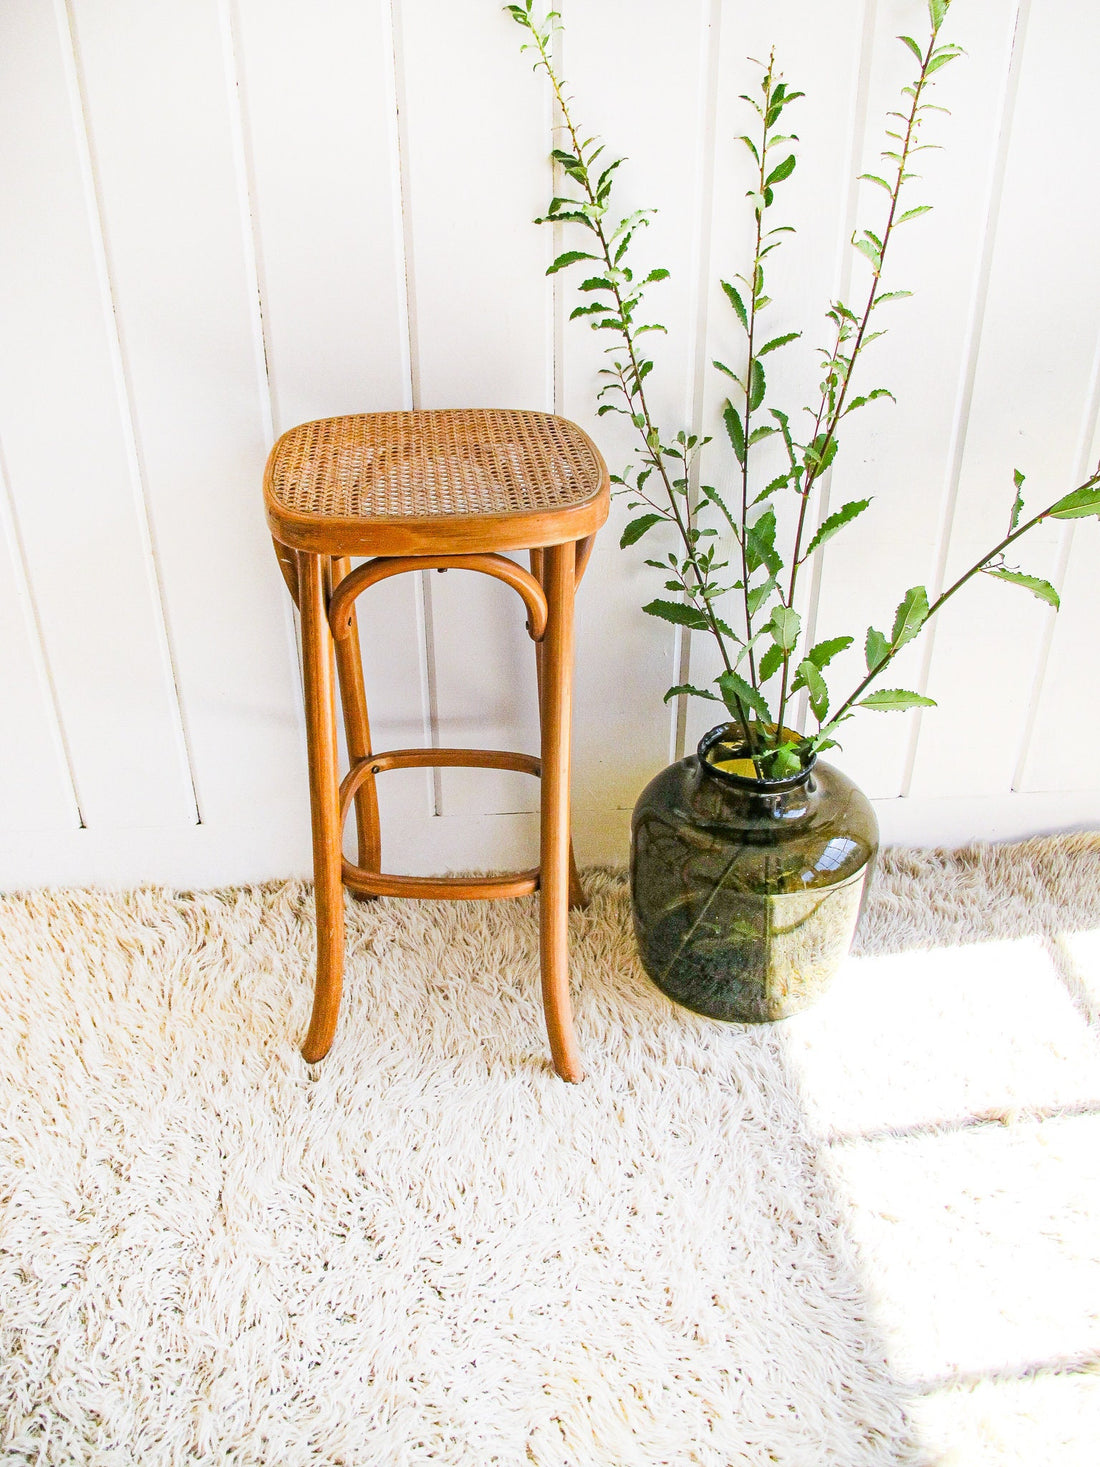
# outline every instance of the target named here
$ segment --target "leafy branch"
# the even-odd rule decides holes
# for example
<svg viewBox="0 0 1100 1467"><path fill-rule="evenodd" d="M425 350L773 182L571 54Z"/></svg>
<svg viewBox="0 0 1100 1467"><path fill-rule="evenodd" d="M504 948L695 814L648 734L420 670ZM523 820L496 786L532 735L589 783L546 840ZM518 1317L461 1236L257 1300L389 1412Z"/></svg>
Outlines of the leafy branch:
<svg viewBox="0 0 1100 1467"><path fill-rule="evenodd" d="M784 110L804 94L789 89L770 54L757 95L742 97L757 116L757 130L738 139L751 155L755 237L750 268L721 285L745 336L745 356L736 366L713 363L738 389L721 412L737 467L738 503L733 509L713 485L700 484L697 504L689 491L693 464L709 439L683 431L664 435L652 415L644 386L654 367L641 338L666 328L644 316L646 291L670 273L660 267L636 278L631 261L635 238L654 213L645 208L617 218L610 208L616 174L624 159L606 157L603 142L582 136L551 53L558 12L535 18L532 0L504 7L530 37L524 44L552 85L569 145L551 153L567 182L538 222L572 224L588 233L588 249L567 249L552 262L548 274L583 265L582 297L569 319L587 318L592 329L613 334L596 410L627 415L639 438L635 461L612 479L639 515L627 523L620 541L626 548L662 524L674 528L679 548L645 563L663 574L669 596L653 598L643 609L669 623L711 635L722 662L716 691L685 684L670 688L665 699L686 694L722 702L740 726L743 744L761 777L780 778L798 771L815 751L836 745L833 735L858 706L885 711L932 705L932 699L904 689L869 689L947 601L979 573L1017 585L1058 609L1055 587L1006 563L1006 551L1044 520L1100 516L1100 471L1039 513L1023 521L1023 477L1017 470L1007 534L931 603L923 585L905 592L888 636L869 626L864 642L865 668L852 692L832 709L826 669L855 643L853 635L832 636L807 647L796 603L800 572L829 541L870 507L870 499L850 500L812 527L811 504L838 452L840 427L850 414L891 393L884 387L854 392L855 371L867 347L881 335L874 312L910 292L882 289L885 261L897 229L929 212L930 205L903 202L917 153L929 147L920 133L929 112L945 112L927 98L937 73L962 54L960 46L940 40L951 0L926 0L930 31L923 45L910 35L898 37L917 65L899 109L889 113L883 169L859 178L886 193L884 217L877 230L858 229L851 243L871 268L867 294L858 309L836 299L826 313L830 342L819 350L821 378L806 441L800 441L787 413L768 403L764 358L800 337L788 330L762 341L761 314L772 304L765 288L765 261L793 229L769 222L777 190L796 170L796 135L782 131ZM755 451L772 437L780 438L787 466L754 494ZM797 515L789 557L778 545L774 497L787 490L796 497ZM791 696L805 688L817 732L791 734L784 723ZM733 539L738 569L721 558L719 528L701 521L708 514ZM736 628L719 614L719 602L740 592ZM775 717L764 689L777 678L779 683Z"/></svg>
<svg viewBox="0 0 1100 1467"><path fill-rule="evenodd" d="M676 604L659 598L643 608L649 613L691 629L708 631L716 642L724 667L723 697L741 727L747 747L755 747L749 711L761 702L752 687L739 677L729 643L744 647L744 640L717 616L712 604L726 589L712 578L725 568L695 521L689 492L690 466L705 441L681 430L672 442L665 442L647 401L644 384L654 365L638 345L643 333L666 330L661 324L637 320L646 287L668 277L669 271L657 267L638 282L625 259L637 230L648 224L652 210L634 211L610 227L607 218L614 174L623 159L605 160L596 173L605 146L594 138L582 139L573 118L570 102L552 61L552 34L561 17L551 10L540 24L533 16L533 0L504 7L532 39L522 48L536 51L535 69L543 71L550 81L572 148L555 148L551 156L582 196L554 196L541 223L574 223L595 236L596 251L567 250L552 261L548 274L581 263L595 262L599 270L581 282L579 290L595 299L572 310L570 318L591 317L592 329L613 331L621 340L609 350L614 360L600 374L611 379L599 390L600 414L614 411L626 414L641 437L640 465L614 477L614 483L639 497L630 507L648 506L648 512L627 525L621 543L632 544L661 521L674 525L683 549L683 558L671 551L666 562L648 562L674 574L666 588L681 591L687 600ZM665 492L659 501L644 492L654 473Z"/></svg>
<svg viewBox="0 0 1100 1467"><path fill-rule="evenodd" d="M869 332L873 310L882 303L881 277L888 248L897 227L929 211L930 206L920 205L898 213L903 186L915 176L909 168L913 153L925 145L917 141L923 115L929 108L923 97L932 75L962 53L957 46L937 44L949 0L930 4L931 31L925 50L910 36L900 38L920 63L916 81L902 92L911 99L907 112L891 112L890 117L903 123L904 133L890 127L887 136L900 147L884 149L882 157L894 166L892 182L870 172L860 176L888 193L889 203L881 236L865 228L854 237L853 244L871 265L871 282L865 303L859 315L837 300L828 314L836 329L833 349L823 354L824 376L810 444L804 450L805 475L800 487L800 503L785 604L793 609L799 569L823 542L822 531L831 536L867 507L868 501L854 501L825 522L803 554L802 545L811 493L823 473L832 463L838 447L837 432L842 418L879 397L892 395L883 387L848 401L855 368L864 348L882 332ZM790 655L784 656L777 723L782 729L789 690ZM827 709L827 697L820 692L816 702ZM890 292L890 299L898 298L899 292Z"/></svg>

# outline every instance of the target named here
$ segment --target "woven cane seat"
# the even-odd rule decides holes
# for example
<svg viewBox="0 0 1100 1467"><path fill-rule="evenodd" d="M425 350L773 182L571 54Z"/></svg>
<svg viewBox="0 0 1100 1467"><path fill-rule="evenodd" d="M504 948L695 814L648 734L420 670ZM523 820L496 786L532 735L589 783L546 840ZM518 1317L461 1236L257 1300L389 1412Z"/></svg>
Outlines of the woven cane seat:
<svg viewBox="0 0 1100 1467"><path fill-rule="evenodd" d="M277 541L296 549L343 555L403 555L479 552L535 547L581 539L595 532L607 517L609 484L602 458L582 429L560 417L538 412L503 410L442 410L347 415L304 423L284 434L271 450L263 483L268 522Z"/></svg>

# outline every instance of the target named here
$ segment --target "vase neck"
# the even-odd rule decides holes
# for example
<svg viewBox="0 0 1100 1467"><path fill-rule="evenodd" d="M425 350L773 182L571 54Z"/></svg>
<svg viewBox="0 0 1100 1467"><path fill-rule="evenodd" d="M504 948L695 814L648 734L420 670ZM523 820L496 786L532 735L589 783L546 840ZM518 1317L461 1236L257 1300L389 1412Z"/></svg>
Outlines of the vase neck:
<svg viewBox="0 0 1100 1467"><path fill-rule="evenodd" d="M699 742L697 753L701 770L705 778L712 780L729 792L740 791L746 795L771 798L803 790L810 779L817 756L812 750L803 761L801 769L794 774L781 779L767 779L755 772L754 763L740 726L727 722L712 729ZM791 740L798 739L798 735L784 729ZM774 729L769 728L766 735L774 737ZM750 731L759 725L750 725Z"/></svg>

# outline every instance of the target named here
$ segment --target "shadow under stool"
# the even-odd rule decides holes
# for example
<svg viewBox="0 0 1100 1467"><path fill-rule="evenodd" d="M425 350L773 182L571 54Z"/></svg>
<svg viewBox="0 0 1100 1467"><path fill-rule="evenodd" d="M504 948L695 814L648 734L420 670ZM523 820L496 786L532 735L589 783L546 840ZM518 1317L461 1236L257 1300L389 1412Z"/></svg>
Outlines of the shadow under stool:
<svg viewBox="0 0 1100 1467"><path fill-rule="evenodd" d="M300 610L317 924L317 969L312 1016L302 1052L309 1062L321 1060L331 1047L339 1010L344 958L344 886L358 897L505 898L539 892L542 995L554 1069L566 1081L583 1078L568 990L568 907L585 902L571 851L569 805L574 593L609 507L609 475L601 455L581 428L557 416L528 411L464 410L356 414L304 423L282 435L271 450L264 476L265 511L284 578ZM355 602L371 585L397 573L450 568L474 570L499 579L521 595L536 652L541 756L484 749L428 748L376 752L371 744ZM400 876L382 871L376 777L389 770L425 766L473 766L515 770L540 776L540 865L530 871L478 878ZM350 768L338 781L334 665L338 678ZM342 856L342 827L354 803L359 855L354 865ZM528 550L530 571L505 554ZM351 557L370 557L353 570Z"/></svg>

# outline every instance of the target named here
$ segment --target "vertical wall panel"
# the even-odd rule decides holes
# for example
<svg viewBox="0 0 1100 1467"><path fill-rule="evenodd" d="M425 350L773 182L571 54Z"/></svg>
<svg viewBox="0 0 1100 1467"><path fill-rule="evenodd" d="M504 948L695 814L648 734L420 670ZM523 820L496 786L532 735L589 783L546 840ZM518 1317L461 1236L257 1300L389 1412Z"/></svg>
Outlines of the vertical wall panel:
<svg viewBox="0 0 1100 1467"><path fill-rule="evenodd" d="M310 418L412 407L392 33L387 0L325 0L306 9L290 1L234 0L234 27L241 88L275 434ZM404 747L424 741L415 579L406 575L373 587L358 604L374 747ZM379 781L384 822L427 817L429 781L419 776Z"/></svg>
<svg viewBox="0 0 1100 1467"><path fill-rule="evenodd" d="M11 73L0 93L0 191L6 203L0 244L0 426L11 493L86 822L92 828L193 822L195 811L127 416L121 388L108 285L99 251L98 226L63 7L20 0L3 10L3 45Z"/></svg>
<svg viewBox="0 0 1100 1467"><path fill-rule="evenodd" d="M968 54L940 73L928 95L933 104L949 107L952 115L926 114L922 137L935 148L914 155L915 178L902 195L902 209L931 204L933 212L897 228L887 257L883 288L911 290L914 296L876 309L874 326L889 333L869 347L856 373L855 393L886 385L897 400L881 399L844 420L828 506L869 497L872 506L825 550L816 623L818 636L855 635L856 643L829 679L838 696L845 696L864 675L864 637L871 623L888 634L897 604L908 587L924 583L935 596L940 536L954 487L956 432L965 405L972 323L985 282L981 267L991 185L996 176L999 132L1017 8L1015 0L954 8L943 36L964 46ZM916 61L895 36L904 26L924 46L928 27L924 3L880 5L870 72L871 85L860 169L893 178L888 161L880 159L889 109L906 110L901 89L915 73ZM839 734L845 750L835 758L875 797L902 794L909 748L909 715L862 712ZM918 642L901 653L881 685L914 688L920 683L923 646ZM877 186L863 183L858 198L858 224L880 233L888 198ZM855 265L850 301L859 312L870 284L869 266L852 250ZM948 714L930 711L925 722L954 737Z"/></svg>
<svg viewBox="0 0 1100 1467"><path fill-rule="evenodd" d="M1031 9L1010 146L947 573L949 582L1006 532L1014 467L1027 473L1026 502L1035 510L1070 488L1078 464L1100 313L1100 281L1095 246L1100 200L1094 171L1082 167L1079 146L1100 135L1100 99L1091 83L1088 58L1100 43L1100 13L1041 3ZM937 636L927 691L941 704L937 718L924 718L912 785L913 794L997 793L1010 791L1024 737L1049 610L1024 592L981 576L946 608ZM1031 535L1018 552L1022 568L1048 578L1055 570L1062 527L1052 522ZM961 730L981 729L981 758L960 755ZM1059 77L1057 106L1052 106L1051 79ZM1058 710L1067 721L1074 718L1073 702Z"/></svg>
<svg viewBox="0 0 1100 1467"><path fill-rule="evenodd" d="M234 0L238 62L242 80L276 434L308 419L346 413L411 407L391 35L386 0L319 0L305 8L291 0Z"/></svg>
<svg viewBox="0 0 1100 1467"><path fill-rule="evenodd" d="M718 143L713 204L713 256L708 282L710 301L704 424L713 441L702 457L703 481L716 485L739 514L741 494L739 471L720 415L728 394L742 412L738 387L709 364L716 357L743 375L746 337L719 284L749 270L755 238L754 218L746 192L755 186L752 160L737 135L755 136L760 121L741 95L760 96L761 67L774 44L777 67L791 89L806 93L784 115L784 130L798 134L798 163L791 179L779 188L769 228L787 224L797 229L765 263L765 286L774 303L760 315L761 341L799 329L804 337L767 357L768 407L773 405L790 414L793 432L804 432L806 418L800 407L810 401L818 380L817 350L824 338L824 313L843 279L852 130L858 109L863 5L849 5L840 13L803 0L783 7L782 24L753 4L724 7L719 79ZM693 634L690 682L708 687L722 667L710 637ZM780 449L768 441L750 459L750 500L782 467ZM721 705L689 701L686 744L689 752L707 728L726 717ZM791 495L776 497L777 521L793 535L795 498ZM736 580L738 552L730 537L722 541L733 567L729 577ZM727 615L734 626L743 624L734 596Z"/></svg>
<svg viewBox="0 0 1100 1467"><path fill-rule="evenodd" d="M145 5L133 0L74 0L73 11L123 348L130 374L137 426L193 752L200 808L204 820L258 822L273 797L286 803L287 820L302 820L304 770L294 708L295 680L285 634L284 590L270 551L261 507L260 477L268 446L264 392L258 371L257 306L242 205L223 21L215 0L181 6Z"/></svg>
<svg viewBox="0 0 1100 1467"><path fill-rule="evenodd" d="M543 279L550 242L531 220L545 207L548 178L544 91L517 52L517 30L495 6L438 6L430 0L401 0L399 40L406 114L408 227L420 408L497 406L547 410L552 406L549 288ZM481 576L450 573L430 577L438 740L443 745L479 744L498 748L538 749L533 660L518 597ZM538 792L525 776L452 770L441 774L442 812L530 810Z"/></svg>

